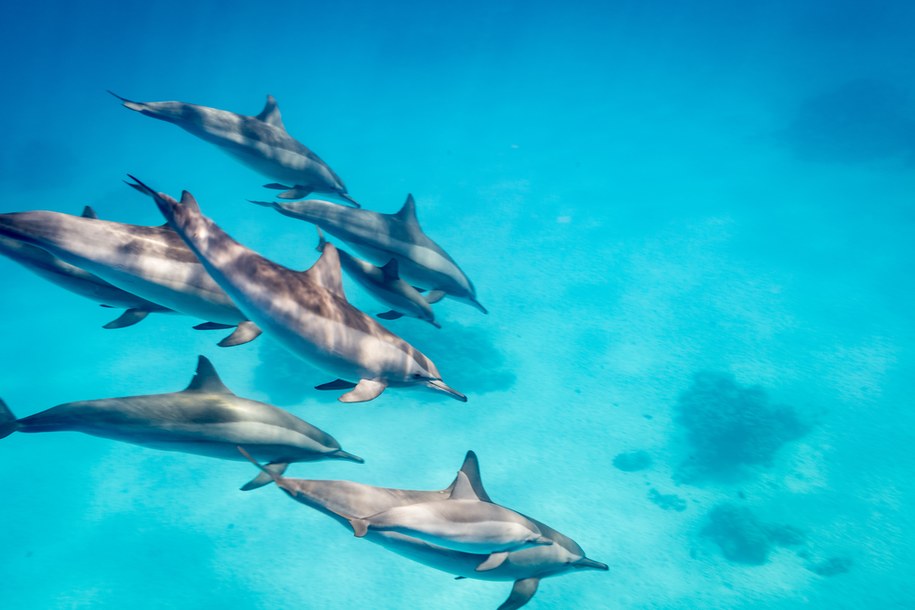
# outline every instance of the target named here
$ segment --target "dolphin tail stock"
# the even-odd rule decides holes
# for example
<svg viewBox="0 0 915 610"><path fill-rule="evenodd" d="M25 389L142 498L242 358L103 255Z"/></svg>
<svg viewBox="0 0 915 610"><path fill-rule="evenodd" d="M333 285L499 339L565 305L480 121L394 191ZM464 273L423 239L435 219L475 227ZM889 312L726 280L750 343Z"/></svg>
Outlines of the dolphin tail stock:
<svg viewBox="0 0 915 610"><path fill-rule="evenodd" d="M106 329L116 329L128 327L136 324L140 322L148 316L150 311L136 308L129 308L122 313L119 317L103 326Z"/></svg>
<svg viewBox="0 0 915 610"><path fill-rule="evenodd" d="M13 413L2 399L0 399L0 439L5 437L16 431L19 427L18 421Z"/></svg>
<svg viewBox="0 0 915 610"><path fill-rule="evenodd" d="M244 457L258 468L262 472L257 476L239 489L246 491L261 487L272 481L278 485L282 483L283 478L282 476L289 463L281 463L262 465L256 460L241 446L235 446Z"/></svg>
<svg viewBox="0 0 915 610"><path fill-rule="evenodd" d="M511 592L508 598L497 610L516 610L527 604L532 598L537 591L540 579L538 578L528 578L515 581Z"/></svg>

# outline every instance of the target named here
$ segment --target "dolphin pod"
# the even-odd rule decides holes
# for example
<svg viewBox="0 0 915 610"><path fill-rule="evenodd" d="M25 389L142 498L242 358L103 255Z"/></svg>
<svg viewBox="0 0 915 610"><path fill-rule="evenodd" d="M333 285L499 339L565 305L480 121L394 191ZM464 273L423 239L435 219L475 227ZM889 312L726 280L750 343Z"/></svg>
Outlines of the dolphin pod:
<svg viewBox="0 0 915 610"><path fill-rule="evenodd" d="M415 201L409 194L401 209L393 214L380 213L365 209L354 209L330 202L316 199L300 201L278 202L251 201L257 205L274 208L282 214L312 223L350 245L358 252L376 264L385 264L392 259L399 261L399 275L411 283L431 290L442 291L450 298L470 304L485 314L487 310L477 299L475 288L470 280L454 260L422 230L417 219Z"/></svg>
<svg viewBox="0 0 915 610"><path fill-rule="evenodd" d="M234 346L253 340L262 332L242 314L229 297L213 280L196 257L173 230L166 227L140 226L48 211L32 211L0 214L0 236L40 248L67 263L102 279L114 286L164 308L206 320L198 329L237 328L234 332L220 342L220 346Z"/></svg>
<svg viewBox="0 0 915 610"><path fill-rule="evenodd" d="M225 459L241 460L236 447L240 442L269 463L266 469L273 474L282 473L290 463L332 459L339 459L362 463L363 459L344 451L332 436L283 410L267 404L239 397L224 385L209 360L200 355L195 375L185 390L171 393L71 402L19 419L0 400L0 439L14 432L32 433L74 431L158 449L183 452ZM271 477L265 473L245 485L243 489L252 489L271 482Z"/></svg>
<svg viewBox="0 0 915 610"><path fill-rule="evenodd" d="M319 260L306 272L295 271L272 262L234 240L202 213L194 197L185 190L180 202L162 193L157 193L134 178L136 185L152 197L168 222L194 252L213 278L232 298L251 320L295 354L323 369L338 376L337 380L321 385L318 389L351 389L338 399L343 402L361 402L373 400L389 386L420 386L444 393L465 403L466 397L446 384L432 361L412 346L351 305L343 294L341 268L336 250L331 244L325 247Z"/></svg>
<svg viewBox="0 0 915 610"><path fill-rule="evenodd" d="M498 610L514 610L527 604L535 594L541 579L581 570L609 570L607 565L588 558L583 550L575 541L543 523L531 518L519 515L531 522L551 544L531 546L503 553L498 562L486 563L490 556L451 549L407 534L402 531L368 529L364 538L409 559L462 578L496 581L513 581L513 587L508 598ZM291 479L264 469L241 445L238 449L275 482L278 487L294 500L320 511L351 529L354 519L367 519L385 512L412 506L449 503L456 489L461 497L468 498L471 494L477 502L495 505L483 486L477 456L472 450L468 452L456 479L450 486L438 491L420 491L377 487L349 481Z"/></svg>
<svg viewBox="0 0 915 610"><path fill-rule="evenodd" d="M134 102L109 91L126 107L150 117L172 123L200 138L215 145L261 174L290 184L270 183L265 187L285 190L277 196L286 199L302 198L313 192L331 194L358 208L357 204L348 194L344 183L318 156L287 133L276 101L270 94L262 111L257 116L246 116L219 109L176 101L150 102Z"/></svg>

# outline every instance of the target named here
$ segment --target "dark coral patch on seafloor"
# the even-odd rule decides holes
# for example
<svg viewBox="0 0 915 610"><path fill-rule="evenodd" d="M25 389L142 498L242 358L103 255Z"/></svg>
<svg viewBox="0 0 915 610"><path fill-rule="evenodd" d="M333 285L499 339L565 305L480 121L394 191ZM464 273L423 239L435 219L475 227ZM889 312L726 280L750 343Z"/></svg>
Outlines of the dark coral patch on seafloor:
<svg viewBox="0 0 915 610"><path fill-rule="evenodd" d="M683 429L689 453L677 471L677 479L692 482L707 480L732 480L745 473L746 467L769 465L781 446L804 435L808 428L797 416L791 407L771 404L764 390L756 386L740 386L730 374L704 372L695 375L693 385L680 396L675 408L675 420Z"/></svg>
<svg viewBox="0 0 915 610"><path fill-rule="evenodd" d="M794 527L766 524L760 521L748 508L725 503L717 506L710 512L708 522L701 532L703 536L710 538L720 549L723 555L731 562L749 565L761 565L767 562L770 553L775 546L796 546L802 544L804 540L801 532Z"/></svg>
<svg viewBox="0 0 915 610"><path fill-rule="evenodd" d="M625 472L634 472L644 470L648 468L652 465L652 458L647 452L639 450L633 451L623 452L616 455L613 460L613 465L618 469Z"/></svg>

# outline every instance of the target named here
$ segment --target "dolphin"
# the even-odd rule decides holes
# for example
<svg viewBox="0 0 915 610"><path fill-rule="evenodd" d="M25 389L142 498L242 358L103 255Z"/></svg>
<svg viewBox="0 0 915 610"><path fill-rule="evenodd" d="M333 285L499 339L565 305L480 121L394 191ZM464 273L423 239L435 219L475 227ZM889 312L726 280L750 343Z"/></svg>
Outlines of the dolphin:
<svg viewBox="0 0 915 610"><path fill-rule="evenodd" d="M200 330L237 327L234 332L220 342L221 347L237 345L253 340L261 331L242 314L229 297L210 277L203 266L175 232L167 227L139 226L49 211L31 211L0 214L0 236L42 249L66 263L101 279L120 289L166 309L208 321L195 327Z"/></svg>
<svg viewBox="0 0 915 610"><path fill-rule="evenodd" d="M158 193L131 177L152 197L169 223L198 257L212 277L232 298L249 318L294 353L321 368L338 375L339 379L320 385L317 389L352 389L338 399L343 402L362 402L374 399L389 386L421 386L445 393L460 401L466 401L466 397L445 384L432 361L405 341L350 304L343 293L341 270L336 248L328 243L317 262L307 271L294 271L270 261L235 241L211 220L202 214L196 200L185 190L179 202L167 195Z"/></svg>
<svg viewBox="0 0 915 610"><path fill-rule="evenodd" d="M190 133L217 146L261 174L290 184L271 183L264 187L285 190L277 196L286 199L302 198L313 192L332 194L353 206L360 207L348 194L343 181L313 152L289 135L285 127L275 98L269 94L263 110L257 116L245 116L224 110L175 101L153 102L135 102L108 91L128 108L144 115L175 124Z"/></svg>
<svg viewBox="0 0 915 610"><path fill-rule="evenodd" d="M17 262L38 275L74 293L100 303L104 307L126 309L119 317L103 326L107 329L127 327L140 322L148 315L155 312L174 313L169 309L120 289L100 278L68 263L40 248L0 234L0 253ZM97 218L93 209L86 205L81 216L89 218Z"/></svg>
<svg viewBox="0 0 915 610"><path fill-rule="evenodd" d="M271 202L251 201L259 205L273 208L285 215L312 223L350 245L374 264L385 264L392 259L397 260L401 277L413 284L425 288L444 292L448 297L470 304L485 314L487 310L477 299L474 286L454 260L422 231L417 218L414 198L409 194L402 208L397 213L385 214L363 209L353 209L327 201L315 199L292 202Z"/></svg>
<svg viewBox="0 0 915 610"><path fill-rule="evenodd" d="M525 605L536 593L541 579L582 570L609 570L607 565L588 558L583 550L575 541L541 522L528 517L544 535L553 541L552 545L538 546L509 552L502 562L488 570L478 571L481 563L487 559L486 555L451 550L399 532L369 530L364 538L404 557L462 578L492 581L513 581L513 588L508 598L498 610L514 610ZM277 486L294 500L330 516L350 530L350 519L358 516L367 517L399 506L449 500L460 479L460 474L450 486L438 491L420 491L377 487L349 481L293 479L264 471L272 477ZM492 502L483 486L477 456L469 450L460 471L466 476L475 495L481 501Z"/></svg>
<svg viewBox="0 0 915 610"><path fill-rule="evenodd" d="M337 459L362 463L363 459L344 451L332 436L291 414L274 406L239 397L226 387L207 358L199 356L196 372L186 390L171 393L71 402L19 419L0 399L0 439L14 432L34 433L64 431L74 431L153 448L242 461L236 446L242 445L268 463L267 470L274 474L283 473L290 463ZM271 475L264 473L241 488L247 490L271 483Z"/></svg>
<svg viewBox="0 0 915 610"><path fill-rule="evenodd" d="M421 292L399 277L397 259L392 259L382 267L378 267L351 255L338 247L337 251L342 268L374 297L381 302L391 307L390 311L378 314L379 318L390 320L399 318L405 315L426 321L438 328L442 327L435 319L431 306L443 298L445 293L438 291L433 291L424 296ZM322 232L318 228L319 238L318 252L323 252L326 242Z"/></svg>
<svg viewBox="0 0 915 610"><path fill-rule="evenodd" d="M369 530L398 532L444 548L471 553L483 553L491 555L475 569L483 572L504 562L510 551L554 543L551 539L543 536L536 524L512 510L479 499L473 490L468 478L463 472L459 472L448 501L432 501L398 506L365 518L354 517L349 520L357 537L364 537Z"/></svg>

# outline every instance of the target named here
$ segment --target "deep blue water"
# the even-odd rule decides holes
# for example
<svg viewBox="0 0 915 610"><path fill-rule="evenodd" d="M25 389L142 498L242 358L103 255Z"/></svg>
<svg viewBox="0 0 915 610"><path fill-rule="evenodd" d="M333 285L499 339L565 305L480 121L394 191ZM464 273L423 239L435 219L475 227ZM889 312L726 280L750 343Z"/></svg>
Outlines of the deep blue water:
<svg viewBox="0 0 915 610"><path fill-rule="evenodd" d="M165 2L5 3L0 11L3 143L0 149L0 212L45 209L76 213L88 203L104 218L139 224L161 224L156 206L121 183L128 172L171 195L189 189L209 215L241 242L286 265L304 269L316 259L314 227L245 202L270 195L259 186L267 180L175 127L126 111L105 90L139 100L183 100L254 115L274 94L289 132L322 156L368 209L392 212L413 192L424 230L447 249L473 280L489 316L451 300L436 306L441 332L409 318L388 324L435 360L447 381L470 397L466 405L426 394L391 390L367 405L342 405L311 387L330 379L264 337L242 347L218 349L219 333L193 332L191 317L154 316L127 330L102 330L113 314L0 258L0 395L20 417L72 400L175 391L187 385L198 354L208 355L234 392L284 407L330 432L367 463L294 464L292 477L348 479L392 487L435 489L448 485L468 448L478 452L488 492L499 502L536 517L575 539L610 570L547 578L529 608L915 608L915 505L912 400L915 272L915 6L905 2L605 3L279 3ZM244 494L236 488L254 474L250 465L136 447L74 433L11 436L0 441L0 604L1 608L495 608L508 596L509 584L458 580L353 537L338 524L269 488ZM349 281L347 296L368 313L381 309Z"/></svg>

